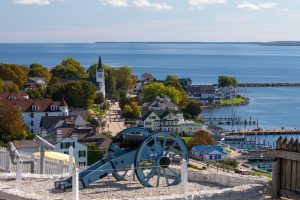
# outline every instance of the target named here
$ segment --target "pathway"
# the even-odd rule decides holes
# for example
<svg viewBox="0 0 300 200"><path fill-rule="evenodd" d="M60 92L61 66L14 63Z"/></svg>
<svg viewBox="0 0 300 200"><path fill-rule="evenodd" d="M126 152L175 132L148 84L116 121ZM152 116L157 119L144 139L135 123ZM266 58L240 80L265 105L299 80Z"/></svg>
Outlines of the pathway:
<svg viewBox="0 0 300 200"><path fill-rule="evenodd" d="M107 131L111 132L112 136L114 136L121 131L125 129L126 129L125 123L123 118L121 118L121 110L119 106L119 102L112 104L110 108L106 117L106 124L105 131Z"/></svg>

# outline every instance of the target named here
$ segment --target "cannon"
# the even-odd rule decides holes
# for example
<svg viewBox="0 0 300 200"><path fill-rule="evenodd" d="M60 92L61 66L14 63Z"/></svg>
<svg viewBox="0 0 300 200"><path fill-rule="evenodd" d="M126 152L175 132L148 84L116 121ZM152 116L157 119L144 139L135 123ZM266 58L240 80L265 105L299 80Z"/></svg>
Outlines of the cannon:
<svg viewBox="0 0 300 200"><path fill-rule="evenodd" d="M141 128L129 128L120 132L113 138L109 148L108 154L102 159L87 168L79 173L79 188L82 189L87 188L96 181L105 177L111 174L119 181L126 180L126 176L134 164L134 171L132 175L136 175L140 183L145 187L171 186L179 183L181 178L180 170L175 170L174 167L179 166L181 159L188 159L186 147L183 141L175 134L167 132L162 132L150 133L146 130ZM72 187L72 177L64 180L55 181L55 188L65 191L71 191Z"/></svg>

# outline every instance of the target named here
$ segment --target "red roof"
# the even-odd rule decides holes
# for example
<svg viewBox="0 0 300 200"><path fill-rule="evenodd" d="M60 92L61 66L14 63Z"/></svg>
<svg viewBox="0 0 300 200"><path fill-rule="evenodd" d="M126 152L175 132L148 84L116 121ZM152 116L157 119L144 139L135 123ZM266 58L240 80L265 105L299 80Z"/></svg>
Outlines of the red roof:
<svg viewBox="0 0 300 200"><path fill-rule="evenodd" d="M5 93L0 93L0 99L27 99L29 98L28 94L27 94L23 92L18 92L20 93L16 92L7 92Z"/></svg>
<svg viewBox="0 0 300 200"><path fill-rule="evenodd" d="M60 112L60 111L58 107L62 104L62 101L53 101L49 99L41 99L43 100L35 99L21 99L23 100L18 99L16 100L0 99L0 104L10 105L20 110L20 112ZM36 106L36 110L34 110L34 106ZM51 108L52 105L52 110Z"/></svg>

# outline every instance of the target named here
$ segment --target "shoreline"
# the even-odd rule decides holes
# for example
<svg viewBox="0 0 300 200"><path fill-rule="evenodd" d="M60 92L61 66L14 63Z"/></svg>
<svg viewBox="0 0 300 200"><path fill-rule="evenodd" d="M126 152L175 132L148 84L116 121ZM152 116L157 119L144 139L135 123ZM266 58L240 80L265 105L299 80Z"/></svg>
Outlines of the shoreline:
<svg viewBox="0 0 300 200"><path fill-rule="evenodd" d="M250 99L247 97L241 96L244 100L243 102L231 104L216 104L201 106L201 109L211 109L223 107L239 106L244 106L249 104L250 103Z"/></svg>

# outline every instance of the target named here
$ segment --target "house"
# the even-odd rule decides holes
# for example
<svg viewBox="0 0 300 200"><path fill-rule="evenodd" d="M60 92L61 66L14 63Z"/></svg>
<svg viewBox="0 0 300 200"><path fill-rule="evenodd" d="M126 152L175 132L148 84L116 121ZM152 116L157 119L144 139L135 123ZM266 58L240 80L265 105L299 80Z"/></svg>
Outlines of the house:
<svg viewBox="0 0 300 200"><path fill-rule="evenodd" d="M92 144L96 146L100 149L106 152L110 145L111 139L105 136L99 132L99 127L85 126L87 127L75 127L59 128L53 133L43 138L55 146L54 152L55 151L63 153L68 154L68 148L73 145L74 151L74 155L77 165L87 165L87 145Z"/></svg>
<svg viewBox="0 0 300 200"><path fill-rule="evenodd" d="M226 153L222 147L221 146L203 145L199 145L201 146L196 146L192 147L190 155L191 158L198 160L206 161L207 160L221 160L225 158L226 157Z"/></svg>
<svg viewBox="0 0 300 200"><path fill-rule="evenodd" d="M173 111L178 111L179 109L179 107L173 103L169 97L167 96L162 97L158 96L156 96L155 100L151 102L147 102L142 105L142 111L164 111L168 109L168 110Z"/></svg>
<svg viewBox="0 0 300 200"><path fill-rule="evenodd" d="M237 96L236 89L235 87L231 86L226 86L224 87L219 87L218 89L218 93L221 93L222 95L222 99L231 99L236 97Z"/></svg>
<svg viewBox="0 0 300 200"><path fill-rule="evenodd" d="M194 85L187 87L187 90L189 97L197 100L203 103L204 104L208 104L215 103L215 99L216 89L214 85Z"/></svg>
<svg viewBox="0 0 300 200"><path fill-rule="evenodd" d="M6 105L10 105L18 109L22 115L24 124L28 127L29 130L34 133L39 133L40 129L40 125L41 119L44 116L68 116L68 106L64 100L60 101L53 101L49 99L42 99L44 100L38 99L0 99L0 103L2 103Z"/></svg>
<svg viewBox="0 0 300 200"><path fill-rule="evenodd" d="M152 111L148 111L143 117L142 115L143 126L145 129L153 132L158 131L165 131L177 133L182 133L187 135L191 135L196 132L202 130L203 126L203 124L185 120L182 113L178 111L164 110L154 110Z"/></svg>
<svg viewBox="0 0 300 200"><path fill-rule="evenodd" d="M6 92L4 93L0 93L0 99L16 100L29 99L29 95L24 92Z"/></svg>
<svg viewBox="0 0 300 200"><path fill-rule="evenodd" d="M46 86L46 83L45 78L35 77L29 77L28 81L23 86L24 91L26 91L30 89L38 89L42 87L43 88L47 87Z"/></svg>
<svg viewBox="0 0 300 200"><path fill-rule="evenodd" d="M12 141L12 142L18 151L25 152L31 154L32 154L39 151L39 145L33 140L16 140Z"/></svg>
<svg viewBox="0 0 300 200"><path fill-rule="evenodd" d="M105 74L101 59L101 57L99 57L99 60L96 73L96 77L86 78L61 78L60 81L61 83L65 83L73 81L88 81L92 83L96 86L97 90L98 93L102 93L105 99ZM88 71L87 71L88 73L90 72Z"/></svg>

